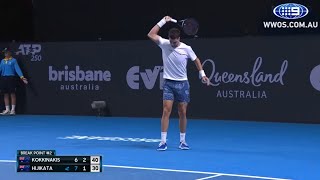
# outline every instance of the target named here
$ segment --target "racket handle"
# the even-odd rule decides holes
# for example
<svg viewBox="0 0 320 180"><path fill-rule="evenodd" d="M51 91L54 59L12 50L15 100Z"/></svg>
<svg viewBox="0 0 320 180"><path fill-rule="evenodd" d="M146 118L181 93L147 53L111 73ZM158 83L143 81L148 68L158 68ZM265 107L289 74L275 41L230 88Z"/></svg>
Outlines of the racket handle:
<svg viewBox="0 0 320 180"><path fill-rule="evenodd" d="M169 20L172 22L177 23L177 20L173 19Z"/></svg>

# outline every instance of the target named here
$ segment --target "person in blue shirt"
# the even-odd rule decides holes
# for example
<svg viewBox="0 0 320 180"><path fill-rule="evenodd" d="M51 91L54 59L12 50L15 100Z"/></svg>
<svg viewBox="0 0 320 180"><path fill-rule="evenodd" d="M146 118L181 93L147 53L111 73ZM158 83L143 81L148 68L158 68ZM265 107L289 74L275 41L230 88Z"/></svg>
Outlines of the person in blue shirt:
<svg viewBox="0 0 320 180"><path fill-rule="evenodd" d="M12 57L12 55L11 51L6 48L3 51L5 58L1 60L0 67L0 72L1 76L0 83L0 90L4 95L4 101L6 109L1 113L0 114L1 115L15 115L16 100L16 96L15 91L16 93L17 79L17 75L19 76L22 81L26 84L28 84L28 82L26 78L24 78L23 74L16 59ZM12 107L10 110L10 96L11 98L11 103Z"/></svg>

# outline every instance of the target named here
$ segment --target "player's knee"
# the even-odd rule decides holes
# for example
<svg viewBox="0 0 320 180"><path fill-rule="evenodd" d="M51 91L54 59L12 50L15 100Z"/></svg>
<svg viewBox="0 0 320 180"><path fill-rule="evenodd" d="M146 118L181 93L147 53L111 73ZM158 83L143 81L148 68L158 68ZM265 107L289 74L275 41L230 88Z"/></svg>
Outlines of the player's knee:
<svg viewBox="0 0 320 180"><path fill-rule="evenodd" d="M178 111L179 116L186 116L186 109L184 108L179 108Z"/></svg>
<svg viewBox="0 0 320 180"><path fill-rule="evenodd" d="M164 107L163 110L163 114L166 115L170 115L171 111L171 109L166 107Z"/></svg>

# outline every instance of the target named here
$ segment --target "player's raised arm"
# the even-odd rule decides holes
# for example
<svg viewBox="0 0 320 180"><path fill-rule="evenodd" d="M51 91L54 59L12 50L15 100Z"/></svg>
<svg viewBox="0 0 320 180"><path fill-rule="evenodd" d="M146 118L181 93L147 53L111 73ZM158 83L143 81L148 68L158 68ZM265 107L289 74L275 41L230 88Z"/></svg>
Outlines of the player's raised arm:
<svg viewBox="0 0 320 180"><path fill-rule="evenodd" d="M161 27L165 25L166 23L172 19L170 16L166 16L160 20L150 31L148 34L148 36L151 40L157 44L159 44L159 43L160 35L159 37L158 33Z"/></svg>

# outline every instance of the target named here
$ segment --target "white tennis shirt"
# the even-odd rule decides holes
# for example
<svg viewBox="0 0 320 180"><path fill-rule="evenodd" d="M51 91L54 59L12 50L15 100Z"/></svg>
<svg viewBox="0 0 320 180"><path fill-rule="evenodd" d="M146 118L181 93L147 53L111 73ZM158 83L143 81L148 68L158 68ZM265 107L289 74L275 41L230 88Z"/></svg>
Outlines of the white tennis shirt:
<svg viewBox="0 0 320 180"><path fill-rule="evenodd" d="M188 80L187 75L187 64L188 60L192 60L192 61L196 60L197 57L192 48L184 43L180 42L179 46L175 48L172 47L169 40L161 37L160 36L158 46L162 49L163 67L163 78L166 79L179 81Z"/></svg>

